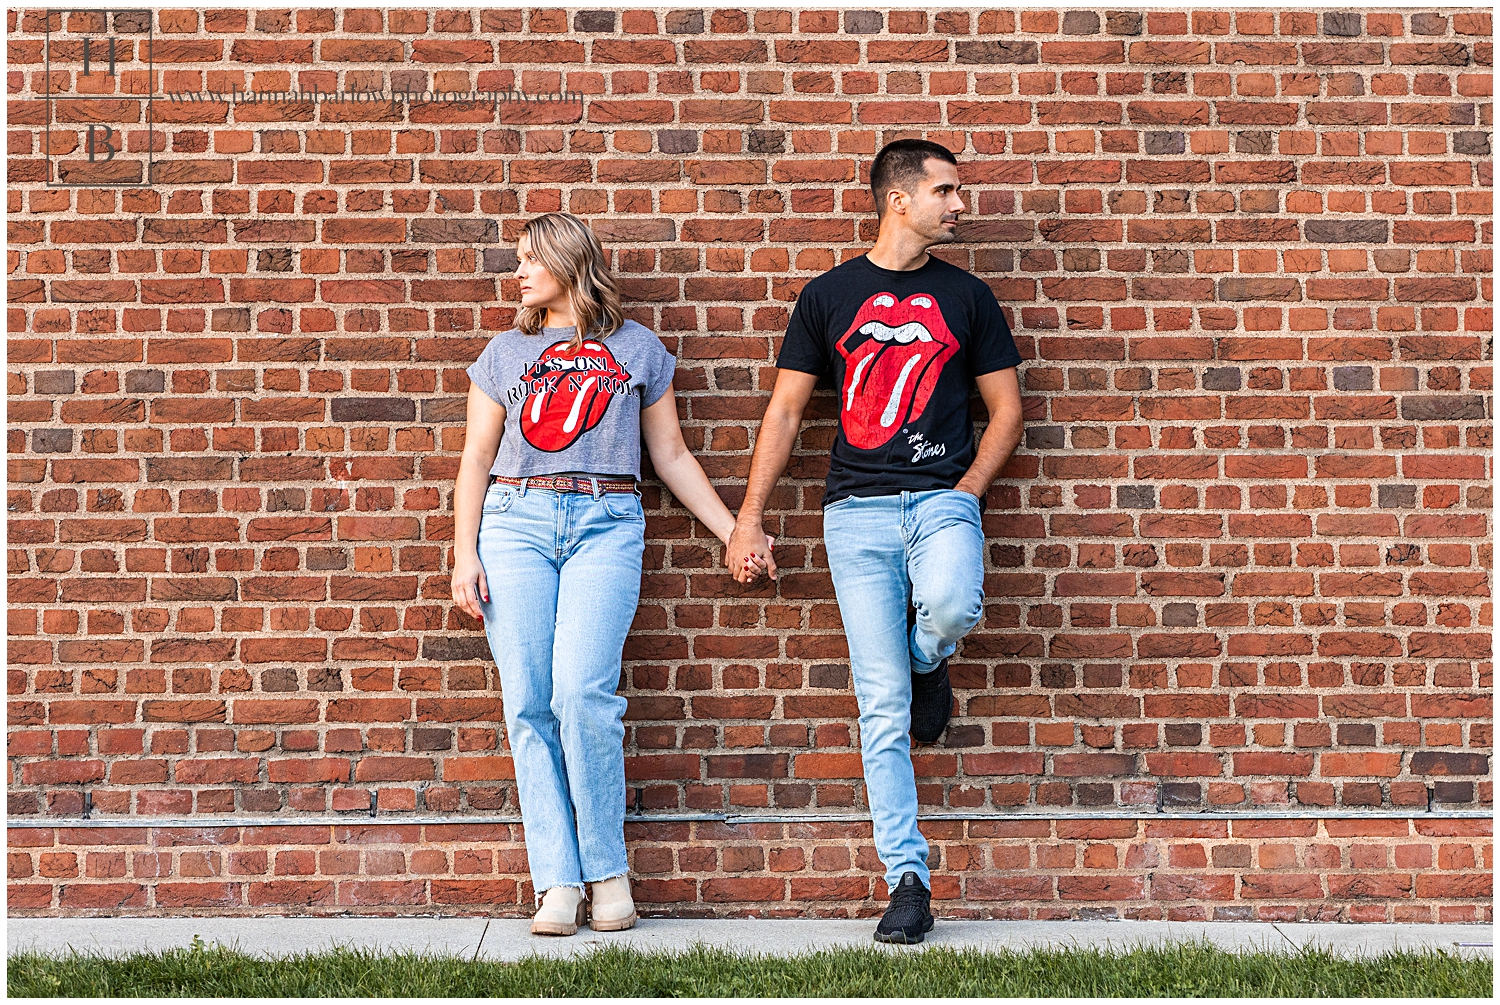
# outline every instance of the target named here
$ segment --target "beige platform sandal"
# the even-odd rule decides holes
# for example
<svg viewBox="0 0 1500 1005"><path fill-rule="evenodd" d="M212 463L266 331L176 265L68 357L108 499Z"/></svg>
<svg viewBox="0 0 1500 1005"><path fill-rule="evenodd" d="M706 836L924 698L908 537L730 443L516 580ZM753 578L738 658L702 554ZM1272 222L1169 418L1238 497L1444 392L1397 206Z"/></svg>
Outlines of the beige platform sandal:
<svg viewBox="0 0 1500 1005"><path fill-rule="evenodd" d="M591 884L591 897L590 926L594 931L620 931L632 928L638 919L634 905L628 875L623 875Z"/></svg>
<svg viewBox="0 0 1500 1005"><path fill-rule="evenodd" d="M530 932L535 935L573 935L585 924L586 910L582 890L575 887L559 886L547 891L533 919Z"/></svg>

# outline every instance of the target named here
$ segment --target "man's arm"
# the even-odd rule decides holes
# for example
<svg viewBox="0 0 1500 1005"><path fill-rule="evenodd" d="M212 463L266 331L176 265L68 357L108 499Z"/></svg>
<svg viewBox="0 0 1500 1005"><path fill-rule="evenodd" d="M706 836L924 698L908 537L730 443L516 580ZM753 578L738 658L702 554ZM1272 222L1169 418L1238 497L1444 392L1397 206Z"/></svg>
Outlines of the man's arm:
<svg viewBox="0 0 1500 1005"><path fill-rule="evenodd" d="M760 426L749 472L746 494L727 547L726 561L731 571L741 569L747 556L764 546L763 517L765 503L788 462L799 430L802 416L818 379L816 375L783 368L778 374L772 397ZM776 579L776 564L771 559L768 570L771 579Z"/></svg>
<svg viewBox="0 0 1500 1005"><path fill-rule="evenodd" d="M955 487L973 494L983 502L987 489L1021 441L1023 428L1021 398L1016 368L1012 367L981 375L974 379L989 412L989 423L981 439L974 461Z"/></svg>

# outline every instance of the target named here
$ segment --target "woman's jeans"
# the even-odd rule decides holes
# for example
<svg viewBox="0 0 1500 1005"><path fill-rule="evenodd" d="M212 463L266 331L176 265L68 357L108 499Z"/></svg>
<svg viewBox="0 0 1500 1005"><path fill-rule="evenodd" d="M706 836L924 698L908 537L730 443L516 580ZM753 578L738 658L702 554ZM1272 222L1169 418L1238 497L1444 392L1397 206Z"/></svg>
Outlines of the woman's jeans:
<svg viewBox="0 0 1500 1005"><path fill-rule="evenodd" d="M628 702L618 694L623 646L638 603L643 558L644 518L639 497L625 493L592 495L491 484L485 497L477 548L489 589L489 602L481 602L488 640L500 677L505 722L515 770L533 886L537 897L556 886L580 887L627 873L628 867L623 831L625 796L622 717Z"/></svg>
<svg viewBox="0 0 1500 1005"><path fill-rule="evenodd" d="M929 672L955 651L957 641L977 624L983 611L983 536L978 498L960 490L936 490L837 500L824 510L824 540L850 653L852 675L860 716L860 740L867 799L871 810L876 851L885 867L887 887L894 890L904 873L912 870L930 890L927 843L917 827L917 794L910 749L911 673ZM916 623L908 632L906 614L909 596L916 611Z"/></svg>

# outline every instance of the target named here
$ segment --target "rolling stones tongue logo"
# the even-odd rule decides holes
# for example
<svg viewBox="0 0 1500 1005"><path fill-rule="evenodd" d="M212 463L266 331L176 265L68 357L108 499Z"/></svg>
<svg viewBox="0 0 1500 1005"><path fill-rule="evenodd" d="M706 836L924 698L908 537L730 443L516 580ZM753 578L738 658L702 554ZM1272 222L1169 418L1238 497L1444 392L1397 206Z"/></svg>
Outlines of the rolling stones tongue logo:
<svg viewBox="0 0 1500 1005"><path fill-rule="evenodd" d="M550 452L562 451L575 443L582 434L595 427L604 416L614 394L630 394L630 375L600 341L587 340L576 353L568 353L569 342L563 341L550 346L528 367L522 379L530 393L522 404L521 427L524 438L537 449Z"/></svg>
<svg viewBox="0 0 1500 1005"><path fill-rule="evenodd" d="M891 293L880 293L867 300L836 347L847 363L841 395L841 424L846 440L854 447L867 450L885 445L902 425L919 419L932 395L946 361L957 352L958 344L945 322L933 296L919 293L899 302Z"/></svg>

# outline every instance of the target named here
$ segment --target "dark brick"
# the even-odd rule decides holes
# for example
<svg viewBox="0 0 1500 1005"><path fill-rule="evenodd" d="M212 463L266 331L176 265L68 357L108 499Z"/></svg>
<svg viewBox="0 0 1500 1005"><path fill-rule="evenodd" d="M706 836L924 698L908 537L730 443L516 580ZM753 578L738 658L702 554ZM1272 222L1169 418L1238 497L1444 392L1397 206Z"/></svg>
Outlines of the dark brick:
<svg viewBox="0 0 1500 1005"><path fill-rule="evenodd" d="M1389 223L1384 220L1330 220L1315 218L1305 221L1304 232L1307 241L1326 244L1337 243L1382 244L1389 241Z"/></svg>
<svg viewBox="0 0 1500 1005"><path fill-rule="evenodd" d="M985 65L1008 64L1034 64L1039 62L1040 51L1038 43L1026 41L958 41L955 45L955 61L960 64L980 64Z"/></svg>
<svg viewBox="0 0 1500 1005"><path fill-rule="evenodd" d="M1065 427L1057 426L1041 426L1025 428L1026 443L1027 449L1062 449L1065 445Z"/></svg>
<svg viewBox="0 0 1500 1005"><path fill-rule="evenodd" d="M381 398L335 398L331 400L331 421L336 422L410 422L416 418L415 402L408 398L392 396Z"/></svg>
<svg viewBox="0 0 1500 1005"><path fill-rule="evenodd" d="M493 659L486 639L483 635L468 635L464 636L428 636L422 640L422 659L440 662L487 660Z"/></svg>
<svg viewBox="0 0 1500 1005"><path fill-rule="evenodd" d="M968 724L951 724L945 732L943 739L943 746L951 748L963 748L982 747L986 744L985 726L975 723Z"/></svg>
<svg viewBox="0 0 1500 1005"><path fill-rule="evenodd" d="M1112 11L1106 13L1105 18L1106 32L1111 35L1120 36L1132 36L1141 35L1143 28L1143 15L1139 12L1124 12Z"/></svg>
<svg viewBox="0 0 1500 1005"><path fill-rule="evenodd" d="M1447 18L1439 14L1427 13L1413 13L1411 17L1411 32L1416 35L1439 35L1446 34L1448 30L1448 23Z"/></svg>
<svg viewBox="0 0 1500 1005"><path fill-rule="evenodd" d="M1414 421L1469 419L1481 419L1486 417L1485 400L1482 395L1450 395L1416 396L1408 395L1400 399L1401 418Z"/></svg>
<svg viewBox="0 0 1500 1005"><path fill-rule="evenodd" d="M1175 131L1169 132L1152 131L1144 133L1144 141L1145 153L1153 155L1163 155L1182 154L1186 150L1184 133Z"/></svg>
<svg viewBox="0 0 1500 1005"><path fill-rule="evenodd" d="M1338 13L1323 13L1322 18L1322 30L1325 35L1350 37L1359 36L1362 32L1362 15L1357 12L1342 12Z"/></svg>
<svg viewBox="0 0 1500 1005"><path fill-rule="evenodd" d="M483 250L483 271L490 273L513 273L519 265L515 247L489 247Z"/></svg>
<svg viewBox="0 0 1500 1005"><path fill-rule="evenodd" d="M1124 508L1150 509L1156 507L1156 490L1154 485L1122 485L1117 487L1116 493L1117 507Z"/></svg>
<svg viewBox="0 0 1500 1005"><path fill-rule="evenodd" d="M72 370L50 370L46 371L37 371L33 376L33 389L36 394L62 395L75 393L76 385L76 373Z"/></svg>
<svg viewBox="0 0 1500 1005"><path fill-rule="evenodd" d="M1240 390L1242 385L1242 371L1236 367L1226 367L1224 368L1210 368L1204 371L1202 385L1205 390L1232 391Z"/></svg>
<svg viewBox="0 0 1500 1005"><path fill-rule="evenodd" d="M1267 131L1253 130L1234 133L1235 153L1253 155L1266 155L1274 152L1274 141L1271 133Z"/></svg>
<svg viewBox="0 0 1500 1005"><path fill-rule="evenodd" d="M876 11L863 10L865 11L846 11L844 15L844 33L872 34L880 32L883 26L882 15Z"/></svg>
<svg viewBox="0 0 1500 1005"><path fill-rule="evenodd" d="M1197 605L1190 603L1169 603L1163 606L1162 624L1166 627L1196 627L1199 622L1199 617Z"/></svg>
<svg viewBox="0 0 1500 1005"><path fill-rule="evenodd" d="M1416 485L1381 484L1377 487L1378 505L1382 508L1414 508L1416 504Z"/></svg>
<svg viewBox="0 0 1500 1005"><path fill-rule="evenodd" d="M1434 802L1451 804L1458 803L1470 803L1474 801L1474 794L1475 790L1473 782L1438 781L1433 784L1432 789Z"/></svg>
<svg viewBox="0 0 1500 1005"><path fill-rule="evenodd" d="M55 453L72 452L74 444L73 429L37 429L32 432L32 451L38 453Z"/></svg>
<svg viewBox="0 0 1500 1005"><path fill-rule="evenodd" d="M616 31L616 15L614 11L598 10L578 11L574 18L574 30L578 32L608 33Z"/></svg>
<svg viewBox="0 0 1500 1005"><path fill-rule="evenodd" d="M1458 154L1466 154L1488 156L1491 152L1491 139L1490 134L1482 132L1453 133L1453 153Z"/></svg>
<svg viewBox="0 0 1500 1005"><path fill-rule="evenodd" d="M1077 675L1074 667L1066 664L1043 664L1040 669L1040 681L1042 687L1053 689L1075 688L1077 684Z"/></svg>
<svg viewBox="0 0 1500 1005"><path fill-rule="evenodd" d="M1114 784L1105 782L1086 782L1075 785L1074 790L1079 806L1110 806L1115 804L1116 800Z"/></svg>
<svg viewBox="0 0 1500 1005"><path fill-rule="evenodd" d="M416 728L411 730L411 742L413 751L434 751L451 749L453 741L452 733L449 729L431 728Z"/></svg>
<svg viewBox="0 0 1500 1005"><path fill-rule="evenodd" d="M1064 14L1061 25L1061 33L1067 35L1086 35L1098 33L1100 27L1099 15L1092 11L1069 11Z"/></svg>
<svg viewBox="0 0 1500 1005"><path fill-rule="evenodd" d="M1487 755L1452 751L1418 751L1411 756L1411 773L1421 775L1467 775L1480 776L1488 774L1488 763L1489 759Z"/></svg>
<svg viewBox="0 0 1500 1005"><path fill-rule="evenodd" d="M705 19L704 12L700 10L668 10L665 16L665 29L668 34L699 34L705 31Z"/></svg>
<svg viewBox="0 0 1500 1005"><path fill-rule="evenodd" d="M695 153L699 148L699 133L693 130L662 130L657 133L658 148L661 153L674 154Z"/></svg>
<svg viewBox="0 0 1500 1005"><path fill-rule="evenodd" d="M785 132L770 130L757 130L753 129L746 132L746 148L751 153L779 153L786 151L787 136Z"/></svg>
<svg viewBox="0 0 1500 1005"><path fill-rule="evenodd" d="M1335 367L1333 371L1334 387L1338 390L1371 390L1373 386L1373 368L1366 366L1346 366L1344 367Z"/></svg>
<svg viewBox="0 0 1500 1005"><path fill-rule="evenodd" d="M130 370L125 373L125 390L129 393L162 393L165 388L165 372L160 370Z"/></svg>
<svg viewBox="0 0 1500 1005"><path fill-rule="evenodd" d="M1162 728L1166 744L1172 746L1196 746L1202 743L1202 726L1198 723L1168 723Z"/></svg>
<svg viewBox="0 0 1500 1005"><path fill-rule="evenodd" d="M848 687L850 678L848 665L843 664L816 664L811 667L809 677L810 686L817 688L843 689Z"/></svg>

